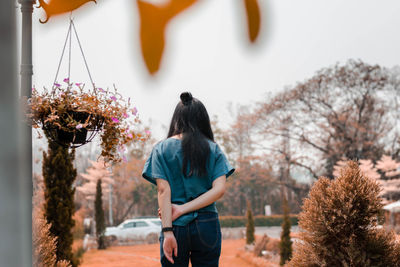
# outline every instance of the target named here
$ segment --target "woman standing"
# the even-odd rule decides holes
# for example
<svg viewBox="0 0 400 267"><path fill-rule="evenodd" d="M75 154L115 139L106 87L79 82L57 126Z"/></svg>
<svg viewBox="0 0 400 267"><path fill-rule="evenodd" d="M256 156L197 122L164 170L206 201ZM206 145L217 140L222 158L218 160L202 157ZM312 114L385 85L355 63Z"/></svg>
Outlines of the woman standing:
<svg viewBox="0 0 400 267"><path fill-rule="evenodd" d="M158 190L158 201L162 219L162 232L160 238L160 253L162 266L188 266L190 258L193 267L218 266L221 249L221 233L215 201L222 197L225 191L225 179L234 172L220 148L214 141L208 114L203 104L187 92L183 92L180 97L181 101L176 106L169 129L168 138L156 144L145 164L142 176L157 186Z"/></svg>

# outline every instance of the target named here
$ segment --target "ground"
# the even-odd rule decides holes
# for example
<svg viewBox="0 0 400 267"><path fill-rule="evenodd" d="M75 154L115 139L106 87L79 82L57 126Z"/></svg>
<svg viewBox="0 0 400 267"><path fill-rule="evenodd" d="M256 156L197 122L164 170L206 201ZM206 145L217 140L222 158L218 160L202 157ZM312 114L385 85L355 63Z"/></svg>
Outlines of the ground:
<svg viewBox="0 0 400 267"><path fill-rule="evenodd" d="M129 267L133 266L152 267L160 267L159 258L159 244L154 244L152 245L120 246L111 247L104 250L95 250L87 251L83 256L82 267ZM237 240L223 240L222 245L222 250L220 262L220 267L238 267L249 266L249 264L235 255L244 248L245 242L244 238Z"/></svg>

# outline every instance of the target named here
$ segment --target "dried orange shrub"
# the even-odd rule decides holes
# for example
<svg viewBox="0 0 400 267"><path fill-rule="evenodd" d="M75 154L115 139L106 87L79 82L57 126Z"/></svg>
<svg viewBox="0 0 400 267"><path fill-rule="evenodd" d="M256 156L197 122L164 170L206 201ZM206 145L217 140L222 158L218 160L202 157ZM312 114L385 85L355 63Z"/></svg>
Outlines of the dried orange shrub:
<svg viewBox="0 0 400 267"><path fill-rule="evenodd" d="M84 227L83 223L86 212L86 211L83 207L73 213L73 219L75 222L75 224L73 228L72 227L72 232L75 240L83 239L84 237Z"/></svg>
<svg viewBox="0 0 400 267"><path fill-rule="evenodd" d="M264 234L261 240L257 241L255 244L254 249L253 251L254 255L259 257L262 256L262 251L265 250L266 246L269 241L270 238L266 235L268 234Z"/></svg>
<svg viewBox="0 0 400 267"><path fill-rule="evenodd" d="M315 184L311 190L308 198L304 201L303 210L299 217L299 225L304 232L300 232L300 238L289 266L395 266L400 266L400 244L396 242L394 234L386 232L382 229L376 229L379 212L383 206L379 197L380 187L376 182L361 173L357 163L350 160L337 179L332 180L322 177Z"/></svg>
<svg viewBox="0 0 400 267"><path fill-rule="evenodd" d="M39 267L69 267L71 266L69 262L64 260L57 262L56 255L56 246L57 238L50 234L50 229L51 225L47 221L44 216L43 205L43 191L40 187L36 191L33 198L34 208L33 206L32 223L32 266Z"/></svg>
<svg viewBox="0 0 400 267"><path fill-rule="evenodd" d="M277 254L279 253L280 249L279 250L280 239L274 238L269 238L269 241L267 243L265 248L266 250L274 253Z"/></svg>

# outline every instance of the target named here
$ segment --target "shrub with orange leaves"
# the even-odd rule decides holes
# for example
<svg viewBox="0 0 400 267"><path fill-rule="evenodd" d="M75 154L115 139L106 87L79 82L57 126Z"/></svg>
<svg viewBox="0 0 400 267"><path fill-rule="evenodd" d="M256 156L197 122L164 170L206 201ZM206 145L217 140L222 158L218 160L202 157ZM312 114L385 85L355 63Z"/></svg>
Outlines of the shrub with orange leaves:
<svg viewBox="0 0 400 267"><path fill-rule="evenodd" d="M300 233L300 240L297 244L293 257L288 265L297 267L306 266L400 266L400 244L396 241L394 233L390 233L377 228L378 218L382 205L379 195L380 189L378 184L370 178L363 175L356 162L349 161L337 179L331 180L323 177L318 180L312 188L308 197L304 202L302 211L299 216L299 226L304 231Z"/></svg>
<svg viewBox="0 0 400 267"><path fill-rule="evenodd" d="M78 132L92 132L101 131L101 144L102 150L101 155L107 161L120 161L119 150L124 150L124 146L128 143L134 141L145 140L149 137L149 132L144 133L134 130L134 126L140 123L138 116L136 107L131 108L130 98L126 101L115 89L112 91L96 87L91 90L84 91L84 86L80 83L72 83L68 79L64 79L66 86L55 83L51 91L45 90L39 93L34 87L32 91L32 96L29 102L29 107L32 112L28 115L34 128L41 128L50 133L54 130L64 133L72 133L74 137L70 140L65 142L73 143Z"/></svg>

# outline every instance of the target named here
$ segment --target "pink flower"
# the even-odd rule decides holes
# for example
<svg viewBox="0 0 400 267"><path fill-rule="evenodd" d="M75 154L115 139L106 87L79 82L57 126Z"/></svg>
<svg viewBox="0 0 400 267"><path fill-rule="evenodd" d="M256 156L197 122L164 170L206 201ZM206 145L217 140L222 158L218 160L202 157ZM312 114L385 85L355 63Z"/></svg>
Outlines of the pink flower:
<svg viewBox="0 0 400 267"><path fill-rule="evenodd" d="M105 93L105 90L101 88L97 88L100 92Z"/></svg>
<svg viewBox="0 0 400 267"><path fill-rule="evenodd" d="M112 101L117 101L117 98L115 96L111 96L110 99L114 100Z"/></svg>
<svg viewBox="0 0 400 267"><path fill-rule="evenodd" d="M128 134L128 137L132 139L133 139L133 135L131 134L132 133Z"/></svg>
<svg viewBox="0 0 400 267"><path fill-rule="evenodd" d="M136 115L138 111L136 107L135 106L132 110L132 114L135 116Z"/></svg>
<svg viewBox="0 0 400 267"><path fill-rule="evenodd" d="M126 113L123 114L124 118L128 118L130 116Z"/></svg>
<svg viewBox="0 0 400 267"><path fill-rule="evenodd" d="M34 89L36 88L32 87L32 92L36 90Z"/></svg>
<svg viewBox="0 0 400 267"><path fill-rule="evenodd" d="M79 87L80 85L81 87L82 83L75 83L75 85Z"/></svg>
<svg viewBox="0 0 400 267"><path fill-rule="evenodd" d="M57 83L55 83L53 84L57 87L60 87L61 85Z"/></svg>
<svg viewBox="0 0 400 267"><path fill-rule="evenodd" d="M65 83L69 83L69 78L66 78L63 80Z"/></svg>
<svg viewBox="0 0 400 267"><path fill-rule="evenodd" d="M76 129L80 129L84 127L83 126L82 124L78 124L76 127Z"/></svg>
<svg viewBox="0 0 400 267"><path fill-rule="evenodd" d="M148 130L147 130L144 132L148 135L150 135L152 133Z"/></svg>
<svg viewBox="0 0 400 267"><path fill-rule="evenodd" d="M112 121L116 123L120 123L119 122L118 118L112 117Z"/></svg>

